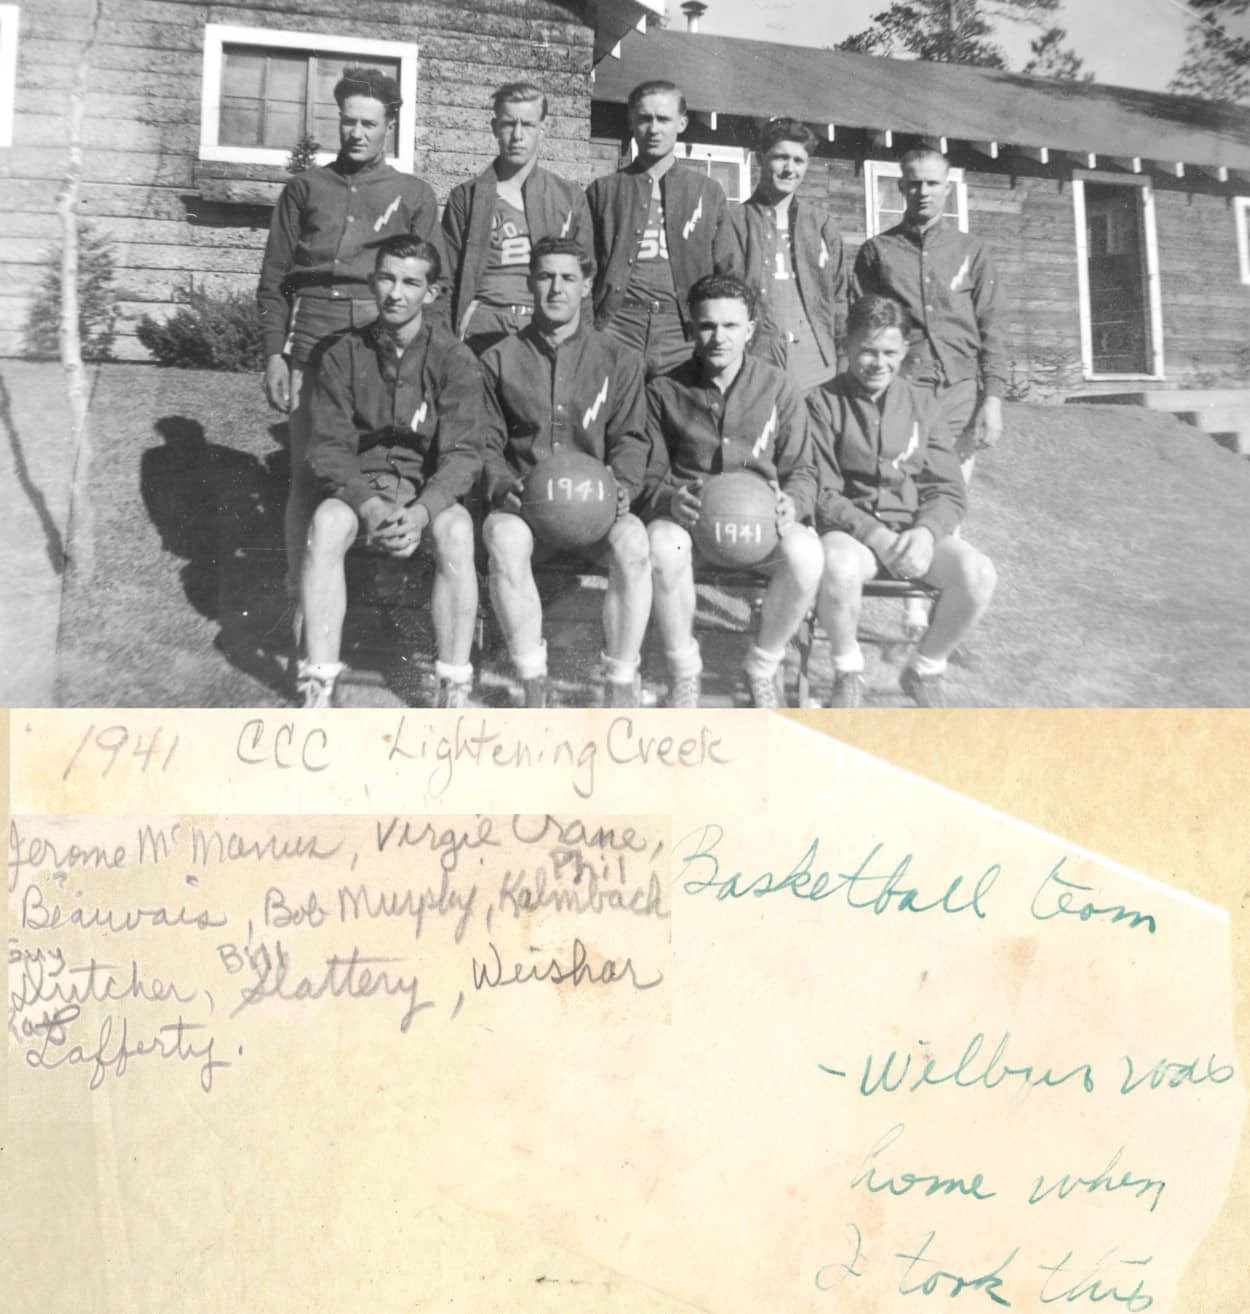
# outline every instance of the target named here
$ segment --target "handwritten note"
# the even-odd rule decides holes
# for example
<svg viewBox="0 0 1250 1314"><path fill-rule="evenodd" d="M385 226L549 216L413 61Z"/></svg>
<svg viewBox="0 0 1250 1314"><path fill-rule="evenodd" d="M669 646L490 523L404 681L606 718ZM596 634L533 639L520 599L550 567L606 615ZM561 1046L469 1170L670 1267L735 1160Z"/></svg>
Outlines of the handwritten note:
<svg viewBox="0 0 1250 1314"><path fill-rule="evenodd" d="M97 1281L34 1266L26 1276L34 1310L73 1293L99 1310L202 1308L203 1287L179 1285L194 1270L220 1306L400 1309L904 1310L1175 1309L1182 1270L1226 1195L1246 1094L1233 1039L1227 917L1219 910L776 718L395 716L117 720L61 712L13 724L13 814L8 824L8 1087L19 1164L42 1226L57 1216L39 1175L73 1159L93 1203L68 1242L74 1254L110 1258Z"/></svg>

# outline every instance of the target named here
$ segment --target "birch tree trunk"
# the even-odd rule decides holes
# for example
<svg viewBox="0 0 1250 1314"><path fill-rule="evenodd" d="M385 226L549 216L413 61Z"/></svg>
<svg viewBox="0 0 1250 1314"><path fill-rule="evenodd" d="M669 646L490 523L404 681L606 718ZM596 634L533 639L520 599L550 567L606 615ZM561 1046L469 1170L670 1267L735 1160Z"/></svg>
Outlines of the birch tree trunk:
<svg viewBox="0 0 1250 1314"><path fill-rule="evenodd" d="M89 479L92 454L89 426L90 388L82 357L78 294L79 248L78 209L83 167L83 135L91 60L101 18L101 0L89 0L89 30L73 74L68 117L68 157L63 186L56 201L61 231L61 308L59 346L71 412L71 436L74 455L66 549L69 569L80 582L89 583L94 576L95 560L94 516L89 499Z"/></svg>

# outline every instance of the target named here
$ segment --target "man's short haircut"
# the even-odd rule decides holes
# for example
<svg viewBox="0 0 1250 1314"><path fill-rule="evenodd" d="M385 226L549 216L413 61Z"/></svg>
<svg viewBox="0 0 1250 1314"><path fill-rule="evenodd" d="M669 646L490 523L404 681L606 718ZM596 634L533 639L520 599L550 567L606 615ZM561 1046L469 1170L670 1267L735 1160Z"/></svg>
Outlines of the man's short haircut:
<svg viewBox="0 0 1250 1314"><path fill-rule="evenodd" d="M688 293L687 302L692 315L700 304L708 301L737 299L743 302L751 320L755 320L757 299L755 292L747 283L733 275L713 274L702 277L693 284Z"/></svg>
<svg viewBox="0 0 1250 1314"><path fill-rule="evenodd" d="M899 162L900 169L904 169L908 164L917 163L929 158L938 159L948 172L950 167L948 158L940 151L933 146L921 146L907 151L901 158Z"/></svg>
<svg viewBox="0 0 1250 1314"><path fill-rule="evenodd" d="M852 305L847 320L847 338L869 336L883 330L897 327L906 339L910 326L910 317L902 304L890 297L877 294L871 294L863 297Z"/></svg>
<svg viewBox="0 0 1250 1314"><path fill-rule="evenodd" d="M388 256L400 259L419 259L427 262L428 272L427 278L430 283L436 282L441 276L441 258L438 248L428 241L409 234L396 234L385 239L377 245L374 266L375 271L379 268L383 259Z"/></svg>
<svg viewBox="0 0 1250 1314"><path fill-rule="evenodd" d="M790 141L800 144L809 155L814 152L819 143L819 137L807 123L788 117L777 117L769 120L762 129L759 137L758 148L759 153L762 157L780 141Z"/></svg>
<svg viewBox="0 0 1250 1314"><path fill-rule="evenodd" d="M395 118L402 104L399 86L393 77L377 68L353 66L345 69L343 75L335 86L333 95L341 111L347 99L352 96L367 96L379 101L385 106L387 118Z"/></svg>
<svg viewBox="0 0 1250 1314"><path fill-rule="evenodd" d="M531 274L536 273L541 259L546 256L571 256L576 258L584 278L591 278L595 271L594 262L573 239L565 237L547 236L540 239L532 246L529 266Z"/></svg>
<svg viewBox="0 0 1250 1314"><path fill-rule="evenodd" d="M542 88L529 81L515 81L503 85L495 92L492 104L494 117L499 118L503 105L515 103L541 102L541 117L544 121L548 114L548 99Z"/></svg>
<svg viewBox="0 0 1250 1314"><path fill-rule="evenodd" d="M661 94L675 96L678 101L678 111L680 115L687 115L687 106L684 92L673 82L661 79L653 79L639 84L630 91L627 101L627 111L631 116L643 98L649 95Z"/></svg>

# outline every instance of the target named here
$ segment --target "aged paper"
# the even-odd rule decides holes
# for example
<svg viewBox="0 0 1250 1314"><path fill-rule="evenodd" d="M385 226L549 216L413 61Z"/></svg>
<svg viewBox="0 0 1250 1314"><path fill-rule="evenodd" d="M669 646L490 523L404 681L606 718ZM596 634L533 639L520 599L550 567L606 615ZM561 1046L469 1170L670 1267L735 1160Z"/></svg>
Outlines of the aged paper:
<svg viewBox="0 0 1250 1314"><path fill-rule="evenodd" d="M1193 1257L1224 1209L1242 1132L1245 1092L1235 1030L1230 903L1247 873L1202 898L1184 880L1195 819L1169 817L1177 863L1144 876L895 768L790 719L752 715L514 715L14 712L10 739L5 1286L20 1309L161 1310L893 1310L907 1307L1204 1310L1242 1307L1235 1273L1195 1301ZM911 717L949 746L960 742L960 721ZM888 737L889 720L833 722ZM976 751L991 762L1003 740L990 731Z"/></svg>

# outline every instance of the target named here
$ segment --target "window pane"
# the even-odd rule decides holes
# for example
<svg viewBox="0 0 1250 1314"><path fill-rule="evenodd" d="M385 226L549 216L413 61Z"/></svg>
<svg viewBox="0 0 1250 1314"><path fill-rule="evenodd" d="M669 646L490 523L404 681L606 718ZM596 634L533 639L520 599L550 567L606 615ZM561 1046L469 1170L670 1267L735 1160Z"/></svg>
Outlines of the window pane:
<svg viewBox="0 0 1250 1314"><path fill-rule="evenodd" d="M728 199L735 202L741 200L739 183L740 171L737 165L731 162L714 160L708 162L709 171L712 178L720 183Z"/></svg>
<svg viewBox="0 0 1250 1314"><path fill-rule="evenodd" d="M316 61L314 119L313 136L326 150L336 150L339 138L338 109L333 96L334 88L347 67L360 66L378 69L394 78L398 84L400 77L399 61L368 57L318 53ZM387 143L387 153L397 155L397 127L392 127Z"/></svg>
<svg viewBox="0 0 1250 1314"><path fill-rule="evenodd" d="M257 146L290 151L310 124L313 138L327 151L336 151L339 139L338 112L332 91L346 68L355 65L379 69L400 81L400 61L348 55L332 52L310 52L235 46L223 50L222 102L218 141L224 145ZM392 156L398 153L397 126L388 135L387 150Z"/></svg>
<svg viewBox="0 0 1250 1314"><path fill-rule="evenodd" d="M302 132L307 90L307 54L227 47L223 52L222 106L218 140L224 145L265 146L292 149Z"/></svg>

